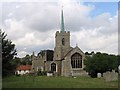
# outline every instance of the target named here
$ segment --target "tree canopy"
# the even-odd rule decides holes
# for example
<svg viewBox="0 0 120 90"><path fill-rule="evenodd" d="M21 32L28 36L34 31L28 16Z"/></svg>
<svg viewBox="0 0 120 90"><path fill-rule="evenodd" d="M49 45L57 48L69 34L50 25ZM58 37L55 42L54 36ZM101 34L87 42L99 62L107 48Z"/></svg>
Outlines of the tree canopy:
<svg viewBox="0 0 120 90"><path fill-rule="evenodd" d="M21 61L20 64L23 65L32 65L32 61L31 58L32 56L28 54L24 57L20 59L22 60Z"/></svg>
<svg viewBox="0 0 120 90"><path fill-rule="evenodd" d="M97 53L92 55L92 56L87 55L84 63L86 67L85 68L85 69L89 74L90 75L93 77L96 77L97 75L97 73L103 73L107 71L112 71L113 69L117 71L118 67L118 56L114 55L110 55L106 53L102 53L98 52Z"/></svg>
<svg viewBox="0 0 120 90"><path fill-rule="evenodd" d="M14 45L11 40L6 39L7 34L5 34L5 32L0 31L0 35L2 40L2 75L3 77L8 75L12 74L15 68L13 64L12 65L12 61L15 55L17 55L15 47L15 43Z"/></svg>

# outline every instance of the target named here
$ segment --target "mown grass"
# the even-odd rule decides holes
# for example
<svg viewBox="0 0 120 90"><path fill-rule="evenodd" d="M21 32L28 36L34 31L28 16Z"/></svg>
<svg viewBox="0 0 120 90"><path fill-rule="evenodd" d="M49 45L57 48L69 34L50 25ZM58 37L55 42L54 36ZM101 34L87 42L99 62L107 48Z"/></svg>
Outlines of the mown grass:
<svg viewBox="0 0 120 90"><path fill-rule="evenodd" d="M118 86L118 81L110 82L105 82L102 78L98 78L82 77L73 78L71 77L55 77L39 76L35 77L31 76L19 76L21 77L11 76L13 77L8 77L3 79L3 84L2 82L3 88L117 88Z"/></svg>

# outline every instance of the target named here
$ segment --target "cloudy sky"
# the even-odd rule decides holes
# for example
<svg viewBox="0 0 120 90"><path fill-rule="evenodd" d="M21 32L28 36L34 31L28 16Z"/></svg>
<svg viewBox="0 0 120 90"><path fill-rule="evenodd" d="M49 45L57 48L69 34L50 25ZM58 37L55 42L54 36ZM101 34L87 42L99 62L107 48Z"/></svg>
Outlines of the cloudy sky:
<svg viewBox="0 0 120 90"><path fill-rule="evenodd" d="M94 51L97 52L99 51L111 54L118 54L118 3L116 2L80 2L80 0L51 0L53 1L47 0L40 0L39 2L35 0L32 1L32 0L24 2L13 2L14 0L10 2L2 2L1 1L0 6L2 13L0 16L0 19L2 19L0 23L0 27L2 27L2 30L6 32L7 34L7 38L11 40L16 45L17 53L18 51L18 56L21 57L25 56L27 54L31 54L34 50L36 54L41 50L48 49L52 49L53 51L55 44L55 33L56 31L60 31L60 19L61 7L63 4L65 28L66 31L70 31L71 37L71 46L75 48L76 44L76 42L83 52L89 51L88 52Z"/></svg>

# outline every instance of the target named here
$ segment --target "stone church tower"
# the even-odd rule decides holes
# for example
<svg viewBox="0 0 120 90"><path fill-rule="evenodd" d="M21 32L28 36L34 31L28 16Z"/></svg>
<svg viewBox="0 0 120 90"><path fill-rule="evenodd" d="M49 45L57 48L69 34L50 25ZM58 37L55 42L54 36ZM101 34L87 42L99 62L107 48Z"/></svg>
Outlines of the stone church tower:
<svg viewBox="0 0 120 90"><path fill-rule="evenodd" d="M48 52L46 51L44 55L42 53L37 56L34 56L35 60L34 58L32 65L34 69L39 69L39 67L42 68L43 71L52 71L55 75L60 76L78 76L87 75L87 73L83 70L84 66L84 61L85 55L83 51L76 45L76 47L74 47L74 48L70 46L70 33L69 31L65 31L64 26L64 22L63 9L61 12L61 27L60 31L56 31L55 38L55 47L53 53L54 51L53 55L53 59L51 59L47 58L47 56L51 57L52 54L52 52L51 55L46 53ZM50 52L52 51L48 51Z"/></svg>
<svg viewBox="0 0 120 90"><path fill-rule="evenodd" d="M60 33L58 30L56 33L55 38L55 42L54 55L53 62L54 60L57 64L56 68L57 66L58 68L57 67L58 75L60 75L61 74L62 66L61 67L62 63L62 59L63 60L65 55L70 49L70 32L68 31L67 33L64 29L64 23L63 10L61 12L61 28Z"/></svg>
<svg viewBox="0 0 120 90"><path fill-rule="evenodd" d="M54 60L62 60L66 52L68 52L68 51L70 48L70 32L68 31L67 33L64 29L64 20L63 15L63 11L62 9L61 16L61 28L60 33L58 30L56 33L55 39L55 43L54 56Z"/></svg>

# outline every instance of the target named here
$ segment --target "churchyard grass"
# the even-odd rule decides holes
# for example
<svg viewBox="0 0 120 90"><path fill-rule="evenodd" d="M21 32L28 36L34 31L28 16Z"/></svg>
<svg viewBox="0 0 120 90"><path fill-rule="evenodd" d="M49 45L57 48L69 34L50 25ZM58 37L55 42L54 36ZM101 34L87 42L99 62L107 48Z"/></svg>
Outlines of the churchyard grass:
<svg viewBox="0 0 120 90"><path fill-rule="evenodd" d="M39 76L13 76L11 77L3 78L3 83L2 81L3 88L117 88L118 86L118 81L109 82L105 82L102 78L97 78L83 77L79 77L75 78L71 77L55 77Z"/></svg>

